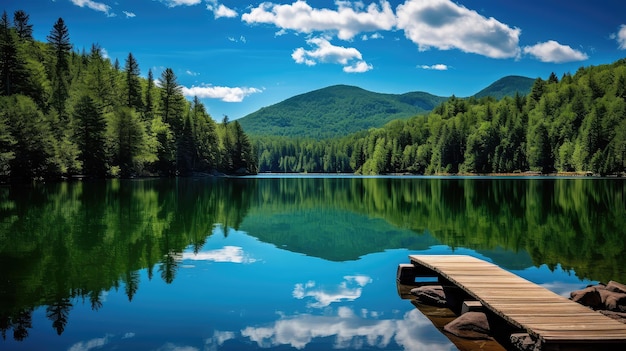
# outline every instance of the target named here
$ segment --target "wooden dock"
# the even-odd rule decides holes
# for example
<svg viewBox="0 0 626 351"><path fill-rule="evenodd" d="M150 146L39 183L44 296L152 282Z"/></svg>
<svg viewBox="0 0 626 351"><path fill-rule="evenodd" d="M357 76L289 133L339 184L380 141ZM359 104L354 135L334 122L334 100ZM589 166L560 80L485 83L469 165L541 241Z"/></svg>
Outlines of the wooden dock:
<svg viewBox="0 0 626 351"><path fill-rule="evenodd" d="M536 350L622 349L626 344L626 325L581 305L492 264L474 257L461 255L409 255L413 270L408 274L415 282L415 277L435 276L445 284L452 284L480 303L484 308L505 321L518 333L527 333L536 345ZM399 267L398 277L399 281L401 274Z"/></svg>

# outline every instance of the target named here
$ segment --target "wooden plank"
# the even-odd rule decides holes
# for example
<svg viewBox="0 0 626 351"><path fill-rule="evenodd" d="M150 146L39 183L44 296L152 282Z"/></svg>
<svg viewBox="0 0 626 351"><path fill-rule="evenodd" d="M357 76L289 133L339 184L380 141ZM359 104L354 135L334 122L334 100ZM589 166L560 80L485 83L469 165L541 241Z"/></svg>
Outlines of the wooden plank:
<svg viewBox="0 0 626 351"><path fill-rule="evenodd" d="M626 325L612 319L544 288L488 262L474 257L461 255L450 255L430 256L410 255L410 260L414 265L425 268L462 289L484 306L517 328L524 329L528 333L546 344L603 343L613 343L626 344Z"/></svg>

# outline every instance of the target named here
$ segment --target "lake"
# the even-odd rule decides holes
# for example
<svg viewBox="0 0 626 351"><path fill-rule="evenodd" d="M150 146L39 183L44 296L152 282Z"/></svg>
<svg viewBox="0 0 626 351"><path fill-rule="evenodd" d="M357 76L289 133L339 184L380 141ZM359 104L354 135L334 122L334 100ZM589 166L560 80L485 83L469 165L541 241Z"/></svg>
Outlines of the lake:
<svg viewBox="0 0 626 351"><path fill-rule="evenodd" d="M90 181L0 187L0 350L156 350L163 351L226 350L453 350L457 349L411 303L398 297L395 272L399 264L408 262L408 254L466 254L485 259L564 296L588 284L613 280L626 282L626 179L519 177L409 177L263 176L236 178L193 178Z"/></svg>

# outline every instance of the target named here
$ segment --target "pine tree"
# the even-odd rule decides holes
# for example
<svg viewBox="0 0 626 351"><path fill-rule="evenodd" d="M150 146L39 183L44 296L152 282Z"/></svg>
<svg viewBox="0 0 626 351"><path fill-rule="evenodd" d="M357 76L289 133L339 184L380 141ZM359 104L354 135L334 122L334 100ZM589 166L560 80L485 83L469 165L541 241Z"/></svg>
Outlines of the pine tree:
<svg viewBox="0 0 626 351"><path fill-rule="evenodd" d="M130 52L125 62L125 84L126 106L129 107L134 108L138 111L143 111L143 103L141 93L141 86L139 78L140 72L139 65L136 60Z"/></svg>
<svg viewBox="0 0 626 351"><path fill-rule="evenodd" d="M106 121L99 108L93 99L84 94L74 108L74 139L78 147L79 153L78 157L82 164L82 168L83 174L98 177L105 177L107 168L106 166L105 141Z"/></svg>
<svg viewBox="0 0 626 351"><path fill-rule="evenodd" d="M59 18L55 23L52 30L47 38L53 56L55 60L54 68L51 79L52 83L52 91L51 104L62 118L66 112L65 103L68 97L69 85L69 63L70 53L72 48L69 37L69 32L62 18Z"/></svg>
<svg viewBox="0 0 626 351"><path fill-rule="evenodd" d="M0 76L2 80L1 85L0 95L10 95L23 92L25 84L29 76L26 67L25 61L18 52L18 41L14 30L10 27L6 11L4 11L0 21Z"/></svg>
<svg viewBox="0 0 626 351"><path fill-rule="evenodd" d="M33 25L28 23L29 19L29 15L22 10L18 10L14 12L14 25L18 36L21 40L26 41L33 41Z"/></svg>

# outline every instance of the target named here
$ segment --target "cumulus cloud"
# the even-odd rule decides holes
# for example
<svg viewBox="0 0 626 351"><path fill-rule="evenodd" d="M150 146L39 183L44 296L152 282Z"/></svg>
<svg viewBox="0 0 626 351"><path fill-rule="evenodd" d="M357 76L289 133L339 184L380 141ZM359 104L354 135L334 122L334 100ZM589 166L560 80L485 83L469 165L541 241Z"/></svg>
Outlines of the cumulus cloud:
<svg viewBox="0 0 626 351"><path fill-rule="evenodd" d="M112 17L116 16L115 13L111 13L111 7L103 3L98 2L91 0L71 0L72 3L82 8L82 7L86 7L93 10L97 11L102 12L108 17Z"/></svg>
<svg viewBox="0 0 626 351"><path fill-rule="evenodd" d="M201 0L158 0L167 6L169 7L184 6L191 6L199 4L203 1Z"/></svg>
<svg viewBox="0 0 626 351"><path fill-rule="evenodd" d="M364 61L358 61L351 65L343 67L343 71L347 73L363 73L373 69L373 66Z"/></svg>
<svg viewBox="0 0 626 351"><path fill-rule="evenodd" d="M301 314L294 316L283 316L272 324L258 327L247 327L241 331L241 335L262 348L276 348L287 345L297 349L303 349L317 338L325 338L333 340L332 349L368 349L388 347L392 341L402 349L409 350L450 351L451 347L447 341L442 342L432 336L433 328L429 320L417 309L412 309L404 315L402 319L390 319L376 320L361 318L349 308L341 307L336 312L322 316L316 316L308 314Z"/></svg>
<svg viewBox="0 0 626 351"><path fill-rule="evenodd" d="M256 261L255 259L249 257L244 253L243 248L234 246L226 246L220 249L219 249L196 253L183 253L182 258L184 260L206 261L219 262L242 263L252 263ZM202 97L198 93L194 96Z"/></svg>
<svg viewBox="0 0 626 351"><path fill-rule="evenodd" d="M573 49L569 46L561 44L553 40L549 40L549 41L531 46L525 46L523 50L524 54L529 54L543 62L560 63L578 61L582 61L588 59L588 55L580 51Z"/></svg>
<svg viewBox="0 0 626 351"><path fill-rule="evenodd" d="M208 0L207 3L207 10L212 11L214 14L215 19L221 18L222 17L231 18L235 17L239 14L234 10L225 6L225 5L221 4L216 0Z"/></svg>
<svg viewBox="0 0 626 351"><path fill-rule="evenodd" d="M272 24L283 30L291 30L302 33L310 33L318 31L325 32L336 32L340 39L349 40L359 33L381 30L391 30L397 21L390 4L385 0L381 1L380 6L374 2L365 8L362 2L336 1L337 9L314 9L305 0L299 0L291 4L276 4L269 2L264 2L242 15L242 20L249 24Z"/></svg>
<svg viewBox="0 0 626 351"><path fill-rule="evenodd" d="M320 308L328 306L332 303L343 301L353 301L359 298L362 293L362 287L372 282L372 280L369 276L360 275L356 276L346 276L343 281L338 286L331 289L317 288L315 282L310 281L305 284L296 284L292 293L293 297L297 299L311 298L315 301L308 303L308 307Z"/></svg>
<svg viewBox="0 0 626 351"><path fill-rule="evenodd" d="M329 63L340 64L344 66L344 71L349 72L364 72L373 68L363 60L361 53L355 48L348 48L341 46L332 45L326 38L313 38L306 41L308 44L314 47L312 50L306 50L303 48L298 48L292 53L292 57L296 63L312 66L318 63Z"/></svg>
<svg viewBox="0 0 626 351"><path fill-rule="evenodd" d="M626 24L625 26L624 24L620 26L620 30L616 33L612 35L611 34L611 38L616 40L617 41L619 45L619 49L626 50Z"/></svg>
<svg viewBox="0 0 626 351"><path fill-rule="evenodd" d="M191 88L183 87L183 95L190 97L197 96L200 98L206 98L219 99L225 102L240 102L249 95L262 92L261 89L250 87L235 87L213 86L192 86Z"/></svg>
<svg viewBox="0 0 626 351"><path fill-rule="evenodd" d="M121 11L126 15L126 18L132 18L136 17L136 14L132 12L125 11Z"/></svg>
<svg viewBox="0 0 626 351"><path fill-rule="evenodd" d="M517 28L512 28L505 24L500 22L492 17L486 18L475 11L469 9L450 0L408 0L403 4L399 5L396 10L398 28L404 30L406 37L418 45L418 50L423 51L432 48L443 50L458 49L464 52L482 55L493 58L510 58L519 56L519 37L522 31Z"/></svg>
<svg viewBox="0 0 626 351"><path fill-rule="evenodd" d="M419 68L427 70L436 70L441 71L448 70L448 66L444 64L436 64L432 65L422 65L418 66Z"/></svg>

